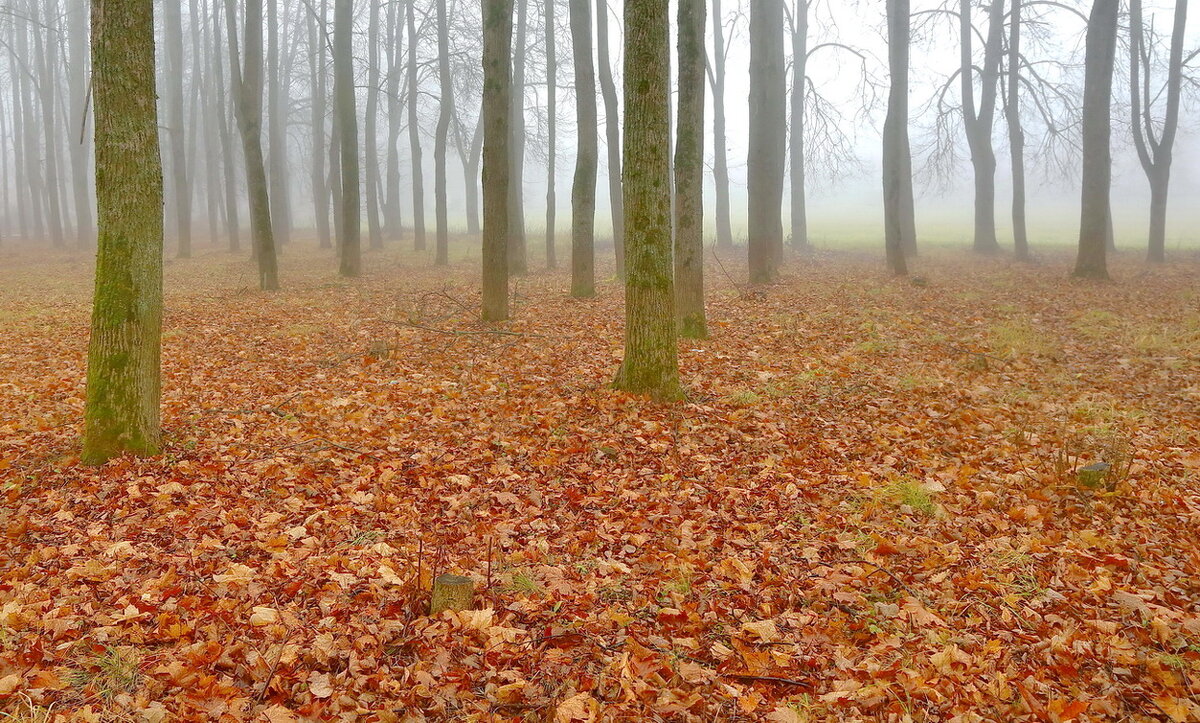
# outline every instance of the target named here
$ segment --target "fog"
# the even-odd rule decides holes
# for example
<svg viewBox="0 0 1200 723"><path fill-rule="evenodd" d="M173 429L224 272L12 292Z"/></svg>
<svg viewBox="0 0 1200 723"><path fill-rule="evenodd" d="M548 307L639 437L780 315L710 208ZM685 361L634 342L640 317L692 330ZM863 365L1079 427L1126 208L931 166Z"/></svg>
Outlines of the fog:
<svg viewBox="0 0 1200 723"><path fill-rule="evenodd" d="M89 246L94 210L80 206L92 193L87 37L89 5L83 0L4 0L0 18L0 136L5 140L0 165L0 238L33 244ZM198 247L227 245L233 228L245 235L249 221L227 46L231 37L241 44L246 7L214 0L191 0L173 5L156 4L161 142L166 181L168 253L178 244L185 215ZM882 244L880 131L886 109L888 73L883 2L810 1L810 7L806 148L808 211L812 245ZM363 233L396 244L414 234L413 148L420 145L425 224L432 228L435 136L440 106L436 4L430 0L358 1L353 6L353 69L363 178ZM332 206L316 200L332 194L330 144L333 137L333 17L331 0L268 0L264 8L265 72L263 139L277 236L329 236L316 221L318 204L332 221ZM969 242L972 211L971 170L954 75L960 47L952 5L914 2L910 122L918 235L929 243ZM1062 93L1052 98L1031 84L1024 92L1031 244L1073 243L1079 220L1078 104L1082 98L1084 20L1066 7L1041 7L1031 13L1025 60ZM525 149L522 195L527 233L536 237L545 226L549 112L557 124L556 214L560 232L569 229L576 129L567 0L527 0L524 63ZM454 232L478 232L467 212L467 172L479 172L469 161L479 119L481 22L477 2L450 0L448 41L454 96L447 166L449 224ZM1113 109L1113 215L1118 245L1144 246L1151 191L1134 149L1129 118L1128 16L1122 8ZM736 240L745 238L749 103L748 0L732 1L721 9L727 47L725 105L732 228ZM1167 238L1171 249L1197 244L1200 137L1196 122L1196 30L1188 30L1180 126L1170 187ZM1146 5L1155 117L1161 116L1172 3L1154 2ZM997 232L1002 244L1010 247L1008 147L1003 107L995 118ZM621 89L623 36L619 3L608 3L610 66ZM545 1L555 27L557 102L547 108ZM607 185L602 179L597 196L597 233L612 234ZM706 165L714 167L712 85L707 96ZM608 174L604 103L600 103L600 175ZM705 178L706 207L712 209L717 188L711 171ZM1047 146L1047 119L1061 121L1060 137ZM985 6L977 3L973 20L978 30L987 24ZM705 240L715 236L714 216L707 213ZM939 127L938 97L950 120ZM711 69L713 36L710 16L708 39ZM415 41L405 25L411 8ZM788 88L794 82L789 44ZM976 64L982 54L980 34L975 43ZM231 36L228 18L239 24ZM1069 5L1086 14L1083 2Z"/></svg>

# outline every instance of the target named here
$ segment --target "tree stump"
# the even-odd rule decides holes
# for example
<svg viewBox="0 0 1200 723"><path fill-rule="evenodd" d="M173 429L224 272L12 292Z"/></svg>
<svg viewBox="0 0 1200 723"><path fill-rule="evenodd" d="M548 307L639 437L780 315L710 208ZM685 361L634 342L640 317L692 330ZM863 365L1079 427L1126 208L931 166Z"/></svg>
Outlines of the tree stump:
<svg viewBox="0 0 1200 723"><path fill-rule="evenodd" d="M1090 489L1096 489L1102 486L1105 482L1112 465L1102 462L1098 462L1079 469L1077 473L1079 482L1083 486Z"/></svg>
<svg viewBox="0 0 1200 723"><path fill-rule="evenodd" d="M473 602L474 588L474 581L468 577L449 574L443 574L436 578L434 582L430 607L430 615L436 615L445 610L466 610L471 608Z"/></svg>

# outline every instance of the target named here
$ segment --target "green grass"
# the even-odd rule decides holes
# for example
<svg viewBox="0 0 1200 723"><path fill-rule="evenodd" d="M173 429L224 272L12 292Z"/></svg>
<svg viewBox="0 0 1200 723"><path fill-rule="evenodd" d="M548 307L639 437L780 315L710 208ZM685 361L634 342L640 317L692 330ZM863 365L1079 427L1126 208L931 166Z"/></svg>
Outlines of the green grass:
<svg viewBox="0 0 1200 723"><path fill-rule="evenodd" d="M996 356L1056 356L1057 346L1048 339L1045 332L1036 328L1029 319L1015 319L1007 322L991 324L987 331L988 346Z"/></svg>
<svg viewBox="0 0 1200 723"><path fill-rule="evenodd" d="M919 485L916 481L909 478L901 478L887 485L881 493L884 499L898 506L906 506L914 511L926 516L936 516L937 508L932 493Z"/></svg>
<svg viewBox="0 0 1200 723"><path fill-rule="evenodd" d="M140 669L140 658L132 651L123 651L113 647L108 647L103 654L89 656L83 660L83 667L70 672L68 679L72 686L81 690L92 688L98 696L106 700L110 699L121 692L133 692L142 685L142 675Z"/></svg>

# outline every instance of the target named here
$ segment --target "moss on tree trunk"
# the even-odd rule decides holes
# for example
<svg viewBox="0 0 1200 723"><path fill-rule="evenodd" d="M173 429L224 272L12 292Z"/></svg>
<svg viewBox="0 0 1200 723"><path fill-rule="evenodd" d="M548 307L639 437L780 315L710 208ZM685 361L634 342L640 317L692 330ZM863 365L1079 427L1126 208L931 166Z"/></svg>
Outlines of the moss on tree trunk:
<svg viewBox="0 0 1200 723"><path fill-rule="evenodd" d="M98 464L122 453L155 454L160 447L160 352L162 305L163 182L160 156L156 99L153 0L100 1L94 4L92 18L93 97L95 124L96 181L99 231L85 411L84 462Z"/></svg>

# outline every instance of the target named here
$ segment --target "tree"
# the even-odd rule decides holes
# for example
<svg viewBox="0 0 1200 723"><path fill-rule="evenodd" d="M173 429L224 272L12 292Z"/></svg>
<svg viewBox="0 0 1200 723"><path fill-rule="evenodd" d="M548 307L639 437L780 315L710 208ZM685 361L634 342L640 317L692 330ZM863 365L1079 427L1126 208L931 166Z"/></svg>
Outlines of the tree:
<svg viewBox="0 0 1200 723"><path fill-rule="evenodd" d="M1012 215L1015 257L1019 260L1027 262L1030 258L1025 207L1026 201L1025 162L1025 136L1020 114L1021 78L1021 52L1022 0L1010 0L1008 60L1005 110L1009 139L1012 180Z"/></svg>
<svg viewBox="0 0 1200 723"><path fill-rule="evenodd" d="M332 247L329 220L330 190L327 183L325 161L327 87L326 50L327 45L325 8L322 3L317 12L307 14L309 42L309 64L311 93L310 108L311 157L311 181L313 204L319 247L325 249Z"/></svg>
<svg viewBox="0 0 1200 723"><path fill-rule="evenodd" d="M557 69L554 0L543 0L544 18L547 101L547 185L545 242L546 264L549 269L557 268L555 241L556 211L557 96L556 77Z"/></svg>
<svg viewBox="0 0 1200 723"><path fill-rule="evenodd" d="M975 70L972 41L975 32L971 15L971 0L960 0L960 59L959 78L961 87L963 120L974 172L975 195L974 210L974 250L981 253L993 253L999 250L995 226L995 180L996 162L992 138L999 80L999 69L1002 51L1004 0L991 0L988 13L989 18L982 67L979 71L980 97L978 107L975 101Z"/></svg>
<svg viewBox="0 0 1200 723"><path fill-rule="evenodd" d="M677 135L674 167L675 187L675 282L680 335L686 338L705 338L707 334L704 302L703 231L703 212L705 73L705 34L706 12L704 0L680 0L678 11L678 89Z"/></svg>
<svg viewBox="0 0 1200 723"><path fill-rule="evenodd" d="M398 144L403 118L401 107L400 88L402 55L401 42L402 36L400 10L397 2L389 2L387 6L386 54L388 62L386 89L388 123L386 173L386 193L384 205L384 225L389 239L399 240L403 232L400 202L400 165Z"/></svg>
<svg viewBox="0 0 1200 723"><path fill-rule="evenodd" d="M341 173L342 215L340 242L340 275L347 277L361 276L361 221L359 153L352 52L353 24L353 0L336 0L334 24L335 38L335 91Z"/></svg>
<svg viewBox="0 0 1200 723"><path fill-rule="evenodd" d="M449 60L449 24L447 18L446 0L436 0L437 8L440 92L439 104L440 110L435 139L435 210L437 229L435 265L449 265L448 253L449 233L448 224L446 162L449 129L453 113L453 91Z"/></svg>
<svg viewBox="0 0 1200 723"><path fill-rule="evenodd" d="M261 143L262 123L263 66L262 0L245 0L245 69L239 70L240 64L234 12L235 0L225 0L234 90L239 128L242 140L250 207L251 225L255 256L258 265L260 290L278 290L278 270L272 223L268 184Z"/></svg>
<svg viewBox="0 0 1200 723"><path fill-rule="evenodd" d="M714 178L716 190L715 201L715 214L718 248L727 250L732 248L733 240L730 216L730 186L727 155L727 139L725 106L726 66L727 53L724 34L724 20L721 9L721 0L712 0L713 37L714 49L709 77L713 95L714 117L713 125L714 143Z"/></svg>
<svg viewBox="0 0 1200 723"><path fill-rule="evenodd" d="M96 180L99 235L88 365L83 461L98 465L122 453L156 454L160 446L162 283L163 189L156 104L153 0L125 0L116 3L94 0L92 16L92 88L95 124Z"/></svg>
<svg viewBox="0 0 1200 723"><path fill-rule="evenodd" d="M267 26L269 34L267 66L268 79L267 90L267 122L269 172L272 231L275 241L281 246L289 244L292 227L289 188L286 129L289 100L282 70L280 31L282 24L278 16L279 0L267 0Z"/></svg>
<svg viewBox="0 0 1200 723"><path fill-rule="evenodd" d="M1187 0L1175 0L1173 27L1169 51L1166 86L1162 93L1153 93L1151 87L1151 68L1154 45L1148 38L1143 18L1142 0L1130 0L1130 102L1131 125L1139 162L1149 182L1151 193L1148 257L1149 261L1157 263L1165 262L1165 237L1168 195L1175 140L1178 128L1184 59L1183 55L1187 12ZM1153 112L1154 101L1165 94L1165 108L1161 124L1156 123Z"/></svg>
<svg viewBox="0 0 1200 723"><path fill-rule="evenodd" d="M887 27L890 79L890 87L887 113L884 124L882 157L886 256L889 269L896 275L908 275L906 257L915 246L915 219L912 180L912 166L908 127L909 117L909 59L911 15L909 0L887 0Z"/></svg>
<svg viewBox="0 0 1200 723"><path fill-rule="evenodd" d="M569 0L569 15L572 40L578 137L575 174L572 190L572 280L571 295L576 298L587 298L595 295L594 243L598 150L597 104L591 42L592 38L589 8L589 0Z"/></svg>
<svg viewBox="0 0 1200 723"><path fill-rule="evenodd" d="M616 272L619 277L625 274L625 211L623 205L620 110L610 59L608 32L608 9L607 0L596 0L596 33L598 74L605 111L609 196L616 268Z"/></svg>
<svg viewBox="0 0 1200 723"><path fill-rule="evenodd" d="M626 118L623 179L624 206L627 217L627 245L625 357L613 385L618 389L667 401L683 399L678 369L675 304L672 274L672 233L669 142L670 61L668 4L659 0L625 0L624 91Z"/></svg>
<svg viewBox="0 0 1200 723"><path fill-rule="evenodd" d="M526 41L528 0L516 0L516 24L513 45L513 58L510 100L511 106L510 130L511 136L508 148L510 164L509 187L509 273L514 274L524 274L528 271L526 231L524 217L524 165L526 134L525 119L525 76L527 53Z"/></svg>
<svg viewBox="0 0 1200 723"><path fill-rule="evenodd" d="M216 101L215 111L219 119L218 133L221 147L221 165L223 172L225 222L229 251L235 253L240 252L240 224L237 200L237 174L234 161L235 151L232 137L233 133L232 124L229 111L226 105L226 65L221 58L223 52L220 23L220 11L214 8L213 30L212 76L216 79L215 97Z"/></svg>
<svg viewBox="0 0 1200 723"><path fill-rule="evenodd" d="M383 248L383 233L381 225L379 191L380 183L378 131L379 102L381 79L379 48L380 22L380 2L370 0L368 15L368 70L366 103L364 121L364 176L363 185L365 189L369 248L377 250Z"/></svg>
<svg viewBox="0 0 1200 723"><path fill-rule="evenodd" d="M1115 58L1119 0L1094 0L1087 27L1083 108L1081 220L1078 254L1074 275L1081 278L1107 279L1106 240L1109 223L1111 179L1111 119L1112 81Z"/></svg>
<svg viewBox="0 0 1200 723"><path fill-rule="evenodd" d="M782 223L782 200L785 165L786 121L785 99L786 93L783 34L784 26L783 0L756 0L751 4L750 23L750 110L748 176L748 222L750 283L767 283L775 280L782 257L783 238Z"/></svg>
<svg viewBox="0 0 1200 723"><path fill-rule="evenodd" d="M69 68L68 90L70 101L70 112L67 126L68 130L76 222L77 244L78 248L90 248L95 242L95 231L92 212L92 196L88 178L90 167L91 145L91 115L87 111L87 89L88 27L87 6L84 2L69 2L67 9Z"/></svg>
<svg viewBox="0 0 1200 723"><path fill-rule="evenodd" d="M509 318L508 280L508 243L509 229L508 208L509 160L508 156L510 101L513 0L483 0L483 21L484 31L483 62L484 79L482 112L484 120L483 163L483 262L482 317L484 321L501 321Z"/></svg>
<svg viewBox="0 0 1200 723"><path fill-rule="evenodd" d="M415 17L415 0L406 0L406 17L408 41L407 88L408 100L407 105L411 163L413 207L414 241L414 250L424 251L427 245L424 209L424 195L422 153L418 118L419 98L417 51L417 39Z"/></svg>

